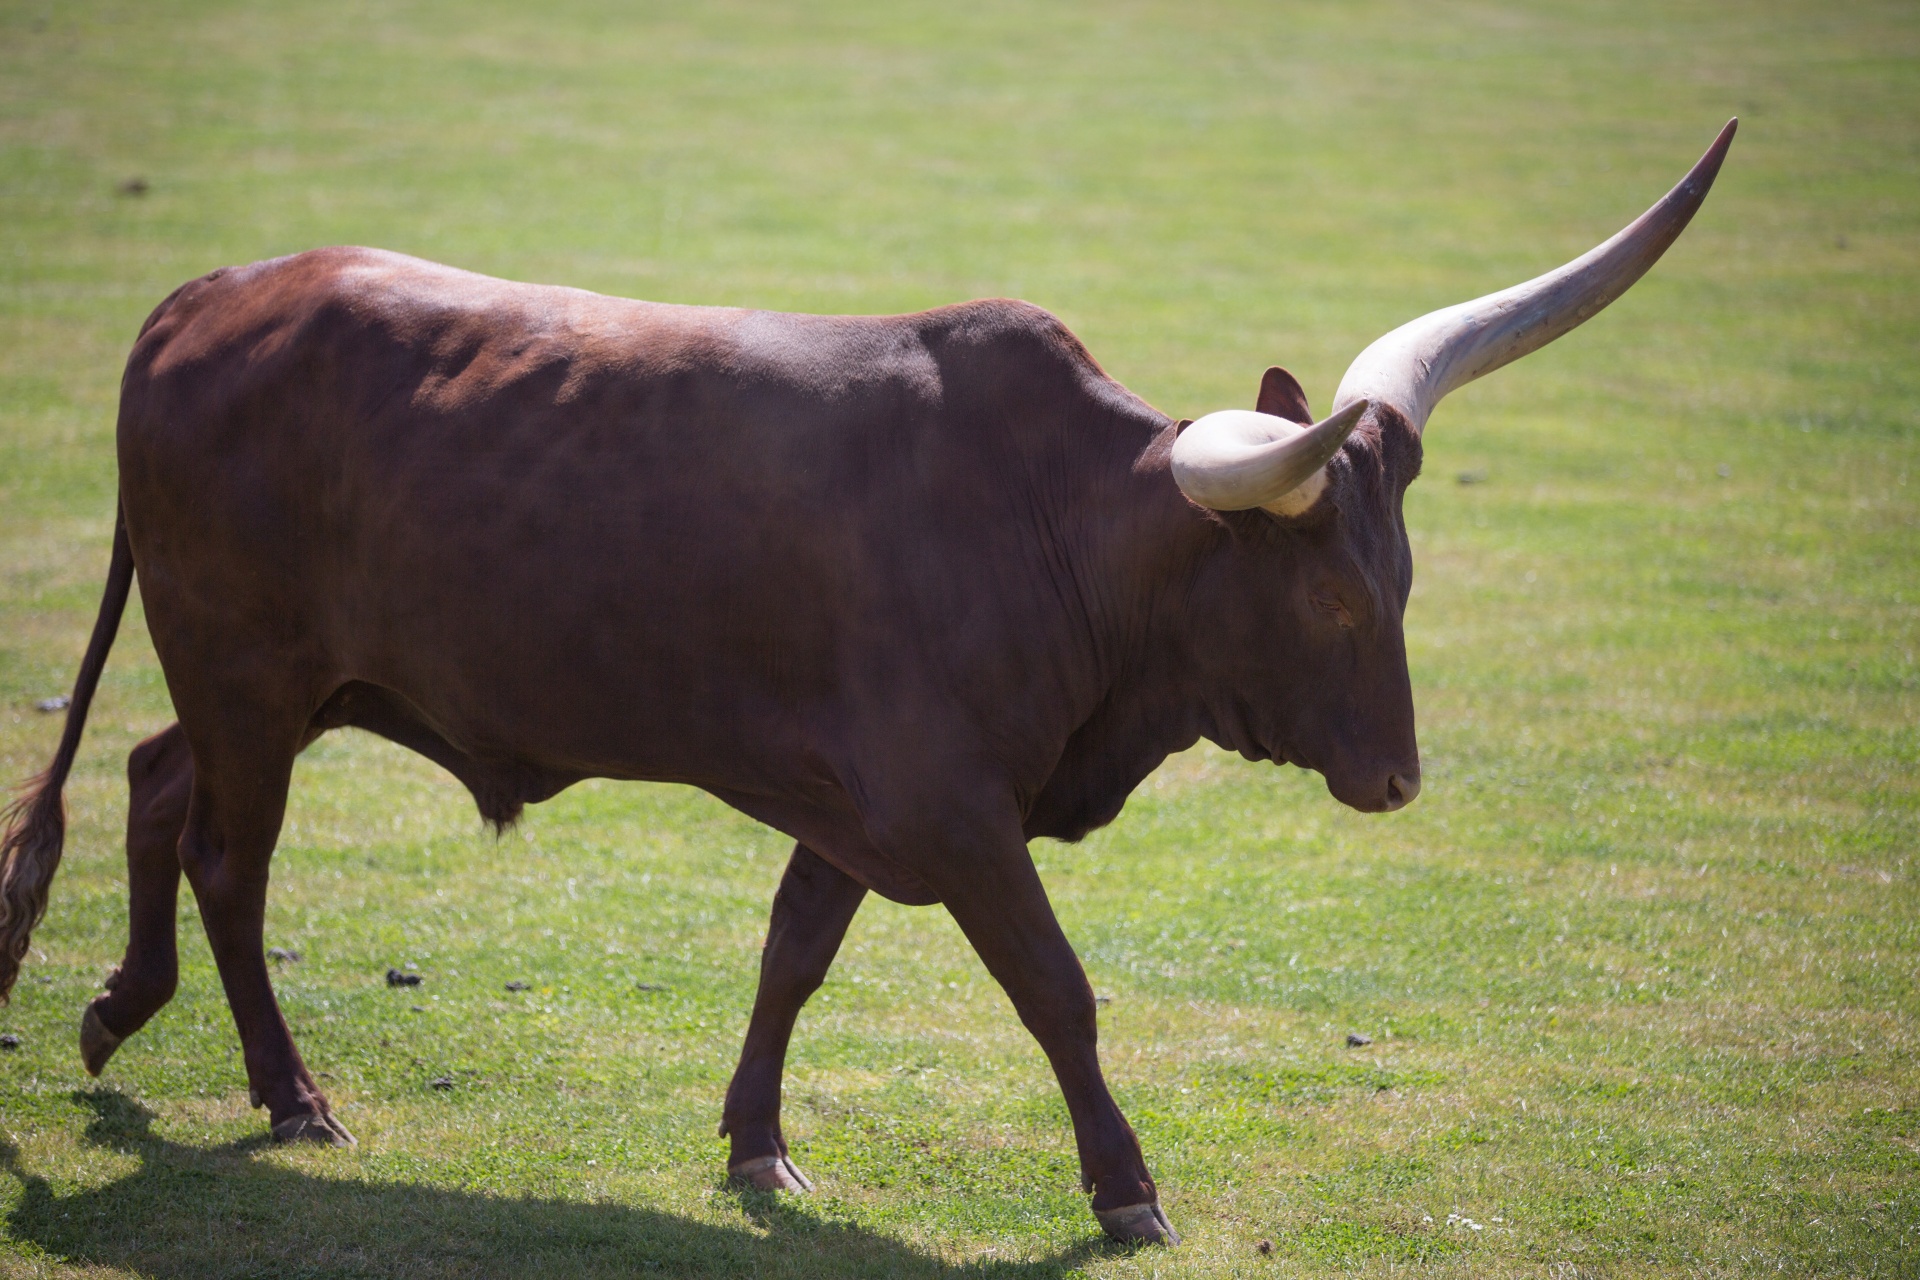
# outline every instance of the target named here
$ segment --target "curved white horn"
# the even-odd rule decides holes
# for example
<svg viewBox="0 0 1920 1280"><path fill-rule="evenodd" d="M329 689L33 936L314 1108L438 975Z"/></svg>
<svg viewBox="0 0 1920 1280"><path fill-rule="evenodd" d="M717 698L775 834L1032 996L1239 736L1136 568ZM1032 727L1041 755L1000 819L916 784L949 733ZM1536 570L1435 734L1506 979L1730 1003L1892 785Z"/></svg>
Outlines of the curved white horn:
<svg viewBox="0 0 1920 1280"><path fill-rule="evenodd" d="M1366 348L1349 368L1335 396L1335 409L1361 398L1392 405L1405 415L1416 431L1422 431L1431 411L1447 393L1535 350L1586 321L1633 285L1681 234L1711 188L1737 127L1731 119L1698 163L1664 198L1614 237L1567 265L1517 286L1423 316L1392 331Z"/></svg>
<svg viewBox="0 0 1920 1280"><path fill-rule="evenodd" d="M1227 410L1209 414L1193 422L1173 442L1171 471L1182 492L1196 503L1222 512L1268 506L1285 514L1298 514L1316 501L1325 484L1325 465L1337 452L1368 407L1362 399L1309 428L1276 416L1245 410Z"/></svg>

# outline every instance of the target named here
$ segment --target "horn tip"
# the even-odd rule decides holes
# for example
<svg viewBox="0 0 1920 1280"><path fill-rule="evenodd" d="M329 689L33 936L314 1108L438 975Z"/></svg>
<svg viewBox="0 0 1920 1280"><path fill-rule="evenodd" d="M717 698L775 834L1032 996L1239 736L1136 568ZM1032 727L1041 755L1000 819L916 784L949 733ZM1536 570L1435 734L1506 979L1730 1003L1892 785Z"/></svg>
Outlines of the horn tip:
<svg viewBox="0 0 1920 1280"><path fill-rule="evenodd" d="M1695 208L1711 188L1719 172L1737 129L1738 117L1733 117L1727 123L1671 195L1684 193Z"/></svg>
<svg viewBox="0 0 1920 1280"><path fill-rule="evenodd" d="M1739 121L1737 116L1729 119L1708 149L1703 158L1703 162L1710 160L1717 166L1718 162L1723 159L1737 131Z"/></svg>
<svg viewBox="0 0 1920 1280"><path fill-rule="evenodd" d="M1341 443L1353 431L1372 404L1370 397L1362 396L1342 405L1322 422L1325 427L1336 432Z"/></svg>

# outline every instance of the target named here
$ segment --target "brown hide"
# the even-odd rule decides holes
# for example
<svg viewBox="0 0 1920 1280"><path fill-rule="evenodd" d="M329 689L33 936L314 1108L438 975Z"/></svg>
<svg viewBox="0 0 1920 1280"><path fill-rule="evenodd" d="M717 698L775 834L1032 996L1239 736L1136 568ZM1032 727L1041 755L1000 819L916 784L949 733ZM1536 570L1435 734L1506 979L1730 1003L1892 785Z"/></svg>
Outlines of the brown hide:
<svg viewBox="0 0 1920 1280"><path fill-rule="evenodd" d="M872 839L890 803L922 803L930 778L891 779L895 767L996 774L1012 789L1032 833L1074 836L1111 816L1139 777L1206 727L1175 589L1220 530L1174 492L1162 469L1135 466L1170 422L1109 379L1058 320L1025 304L992 300L899 317L823 317L642 303L489 279L390 254L338 248L216 273L169 298L142 334L126 372L119 436L124 508L152 633L190 742L244 708L321 727L357 722L423 750L464 778L495 821L585 775L695 784L800 839L872 889L908 903L936 898L909 859ZM1048 796L1048 781L1090 721L1100 737L1075 786L1100 795Z"/></svg>

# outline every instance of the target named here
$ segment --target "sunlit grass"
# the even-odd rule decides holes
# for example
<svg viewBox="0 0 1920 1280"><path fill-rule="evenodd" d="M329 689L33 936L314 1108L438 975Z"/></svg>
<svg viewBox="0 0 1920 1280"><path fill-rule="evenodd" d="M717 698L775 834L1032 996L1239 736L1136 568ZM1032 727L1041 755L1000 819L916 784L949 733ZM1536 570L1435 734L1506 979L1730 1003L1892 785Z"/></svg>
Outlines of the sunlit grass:
<svg viewBox="0 0 1920 1280"><path fill-rule="evenodd" d="M1033 852L1102 998L1102 1053L1188 1245L1139 1255L1103 1245L1080 1196L1065 1110L1039 1053L945 915L870 902L795 1038L786 1128L819 1193L782 1201L725 1192L714 1125L751 996L764 914L789 843L694 792L584 783L496 841L433 766L356 733L326 738L302 760L276 866L267 942L302 953L276 979L302 1048L361 1145L349 1153L268 1147L191 900L181 904L182 992L94 1083L78 1067L75 1021L124 942L124 753L171 715L136 609L122 633L69 795L74 827L48 919L2 1029L23 1041L0 1058L0 1272L24 1275L1516 1275L1915 1274L1920 1268L1920 1092L1917 1083L1920 416L1920 20L1904 5L831 6L409 5L0 5L0 774L20 779L45 764L58 728L32 704L69 686L98 599L112 523L114 403L121 360L142 316L178 282L213 267L327 243L376 243L476 269L656 299L877 312L1011 293L1061 313L1116 376L1172 413L1247 404L1267 363L1291 366L1323 408L1348 358L1398 321L1553 266L1611 233L1668 187L1731 114L1743 124L1718 190L1668 260L1602 319L1444 405L1406 509L1418 567L1408 626L1427 787L1411 810L1381 819L1340 810L1314 778L1201 748L1166 763L1107 832ZM381 974L411 961L424 984L390 991Z"/></svg>

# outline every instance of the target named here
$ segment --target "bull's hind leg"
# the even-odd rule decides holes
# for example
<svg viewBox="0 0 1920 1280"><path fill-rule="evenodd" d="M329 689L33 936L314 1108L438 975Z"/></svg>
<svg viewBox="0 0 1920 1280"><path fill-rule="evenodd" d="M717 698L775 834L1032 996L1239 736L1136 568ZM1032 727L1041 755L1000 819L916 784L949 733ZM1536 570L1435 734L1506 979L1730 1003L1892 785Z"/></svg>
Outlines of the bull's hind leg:
<svg viewBox="0 0 1920 1280"><path fill-rule="evenodd" d="M760 981L741 1058L727 1093L719 1134L731 1137L730 1176L760 1189L806 1191L811 1185L789 1158L780 1126L781 1082L789 1039L800 1009L821 983L867 890L803 845L796 845L775 899L761 965Z"/></svg>
<svg viewBox="0 0 1920 1280"><path fill-rule="evenodd" d="M89 1074L98 1075L119 1045L138 1030L173 997L177 981L175 914L181 869L177 850L185 820L193 777L192 758L181 728L176 724L139 744L129 756L128 771L130 797L126 843L129 891L129 936L124 959L107 982L108 992L94 1000L83 1015L80 1038L82 1059Z"/></svg>
<svg viewBox="0 0 1920 1280"><path fill-rule="evenodd" d="M307 1139L345 1146L355 1140L332 1114L328 1102L302 1060L274 996L263 949L264 914L270 861L281 825L294 758L305 741L307 724L257 713L230 702L203 722L182 713L193 747L194 773L178 858L193 890L241 1041L254 1105L268 1107L273 1137L282 1140Z"/></svg>

